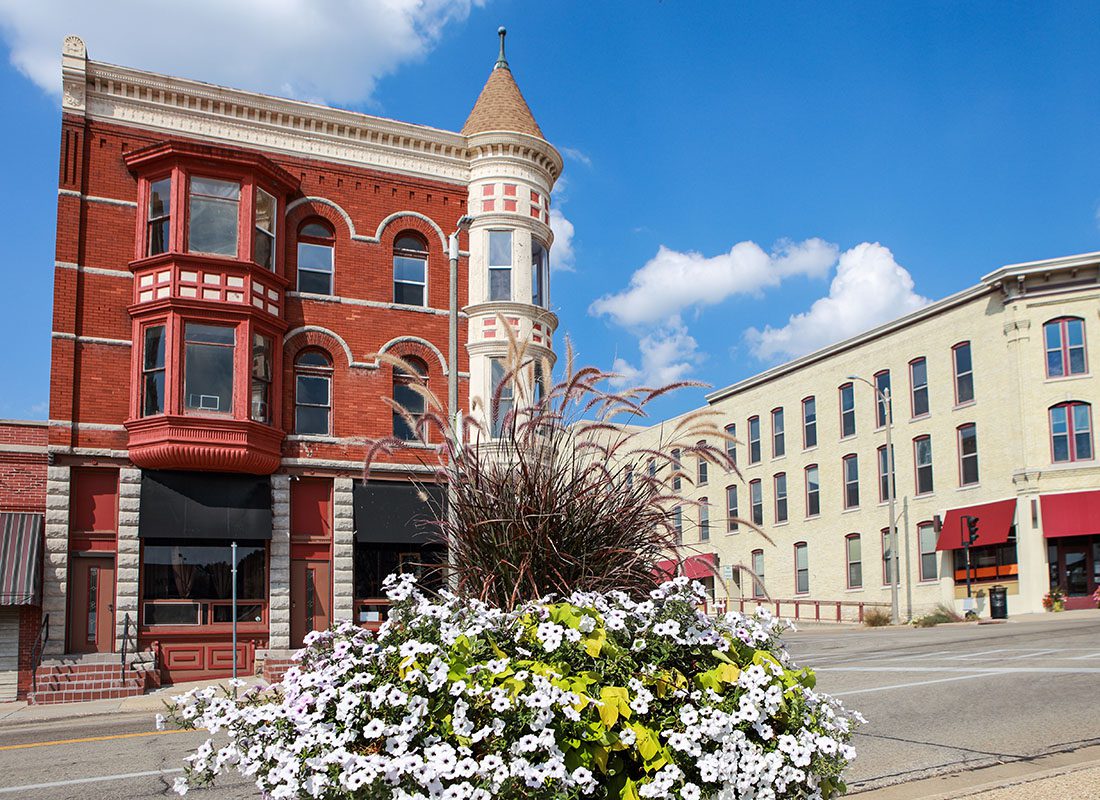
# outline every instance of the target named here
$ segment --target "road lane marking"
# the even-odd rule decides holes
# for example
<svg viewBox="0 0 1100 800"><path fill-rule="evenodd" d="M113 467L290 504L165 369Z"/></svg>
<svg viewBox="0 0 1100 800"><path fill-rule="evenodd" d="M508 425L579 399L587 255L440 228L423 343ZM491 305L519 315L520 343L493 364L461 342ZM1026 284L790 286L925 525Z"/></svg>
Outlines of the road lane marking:
<svg viewBox="0 0 1100 800"><path fill-rule="evenodd" d="M1053 653L1062 652L1061 650L1047 649L1049 650L1040 650L1016 656L1008 657L1007 660L1017 660L1031 658L1044 655L1048 655Z"/></svg>
<svg viewBox="0 0 1100 800"><path fill-rule="evenodd" d="M47 741L13 745L0 746L0 751L16 750L47 746L94 742L107 741L111 740L172 734L194 732L187 729L169 729L171 730L157 731L135 732L130 733Z"/></svg>
<svg viewBox="0 0 1100 800"><path fill-rule="evenodd" d="M1085 655L1068 657L1064 660L1082 660L1095 659L1100 658L1100 652L1095 652Z"/></svg>
<svg viewBox="0 0 1100 800"><path fill-rule="evenodd" d="M951 660L962 660L974 658L979 658L990 655L1007 652L1017 649L1015 648L1004 648L1000 649L997 649L959 655L951 656Z"/></svg>
<svg viewBox="0 0 1100 800"><path fill-rule="evenodd" d="M830 693L830 696L837 697L844 697L861 694L922 686L947 682L960 681L993 676L997 673L982 673L975 674L913 682L883 686L837 693Z"/></svg>
<svg viewBox="0 0 1100 800"><path fill-rule="evenodd" d="M813 670L817 672L852 671L871 672L964 672L971 673L977 671L1009 674L1013 673L1028 674L1042 673L1051 674L1100 674L1100 668L1084 667L995 667L991 666L973 667L958 667L924 666L915 667L891 666L826 666Z"/></svg>
<svg viewBox="0 0 1100 800"><path fill-rule="evenodd" d="M170 769L128 773L97 777L81 778L52 782L0 788L0 794L9 794L34 790L55 788L59 787L122 780L144 777L172 775L184 772L183 768L168 768Z"/></svg>

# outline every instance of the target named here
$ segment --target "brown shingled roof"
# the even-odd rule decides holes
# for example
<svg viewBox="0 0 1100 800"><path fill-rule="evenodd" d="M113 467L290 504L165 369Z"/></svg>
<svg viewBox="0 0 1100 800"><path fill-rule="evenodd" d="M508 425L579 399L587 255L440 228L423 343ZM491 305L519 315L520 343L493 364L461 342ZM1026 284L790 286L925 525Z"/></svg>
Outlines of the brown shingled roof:
<svg viewBox="0 0 1100 800"><path fill-rule="evenodd" d="M508 67L504 64L498 64L493 70L461 131L464 136L490 131L509 131L529 134L540 138L544 137Z"/></svg>

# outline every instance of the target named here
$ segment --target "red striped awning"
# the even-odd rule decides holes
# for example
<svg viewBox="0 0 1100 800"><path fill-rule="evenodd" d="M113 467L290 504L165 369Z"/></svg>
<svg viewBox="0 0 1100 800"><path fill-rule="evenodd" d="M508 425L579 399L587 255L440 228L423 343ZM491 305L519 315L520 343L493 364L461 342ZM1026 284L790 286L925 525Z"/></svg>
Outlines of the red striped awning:
<svg viewBox="0 0 1100 800"><path fill-rule="evenodd" d="M1006 544L1014 521L1016 506L1016 498L948 510L943 521L936 549L940 551L959 549L963 547L963 539L966 534L962 517L971 516L978 518L978 537L971 547L979 547Z"/></svg>
<svg viewBox="0 0 1100 800"><path fill-rule="evenodd" d="M43 524L43 514L4 512L0 514L0 605L37 605L39 600L40 576L41 572L40 563L43 546L42 538Z"/></svg>
<svg viewBox="0 0 1100 800"><path fill-rule="evenodd" d="M672 560L660 561L657 566L658 577L664 581L678 575L683 575L693 580L714 576L718 573L717 553L704 553L690 556L679 562Z"/></svg>
<svg viewBox="0 0 1100 800"><path fill-rule="evenodd" d="M1045 538L1054 538L1100 534L1100 491L1090 491L1048 495L1041 495L1040 500L1042 515L1043 534Z"/></svg>

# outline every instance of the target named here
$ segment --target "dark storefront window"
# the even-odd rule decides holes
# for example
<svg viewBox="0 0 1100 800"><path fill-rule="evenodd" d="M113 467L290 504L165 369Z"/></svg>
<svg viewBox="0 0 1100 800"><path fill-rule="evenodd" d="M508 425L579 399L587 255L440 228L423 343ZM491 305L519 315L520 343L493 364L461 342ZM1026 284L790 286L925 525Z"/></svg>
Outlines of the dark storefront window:
<svg viewBox="0 0 1100 800"><path fill-rule="evenodd" d="M1014 540L1002 545L970 548L970 581L975 582L1015 579L1018 574L1017 549ZM966 558L964 549L953 550L954 560L954 577L956 583L965 583L967 578L966 567Z"/></svg>
<svg viewBox="0 0 1100 800"><path fill-rule="evenodd" d="M357 599L373 599L386 597L381 582L391 573L412 573L417 575L421 585L429 589L442 588L442 571L438 566L445 562L443 545L391 544L380 544L357 541L354 548L354 592Z"/></svg>
<svg viewBox="0 0 1100 800"><path fill-rule="evenodd" d="M181 542L163 539L145 539L142 556L143 604L143 624L148 625L195 625L215 623L228 623L232 621L232 568L230 543L223 540L186 539ZM237 576L238 622L263 622L266 599L266 545L262 542L242 542L237 546Z"/></svg>

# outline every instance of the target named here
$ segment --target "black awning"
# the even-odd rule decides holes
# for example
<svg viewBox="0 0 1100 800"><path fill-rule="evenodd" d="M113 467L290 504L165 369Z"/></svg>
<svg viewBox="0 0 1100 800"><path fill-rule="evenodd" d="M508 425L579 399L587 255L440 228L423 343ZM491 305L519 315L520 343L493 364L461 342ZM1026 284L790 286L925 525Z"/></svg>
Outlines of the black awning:
<svg viewBox="0 0 1100 800"><path fill-rule="evenodd" d="M237 540L269 540L272 536L272 502L269 476L161 471L145 470L142 475L139 532L140 538L175 538Z"/></svg>
<svg viewBox="0 0 1100 800"><path fill-rule="evenodd" d="M355 540L359 542L399 544L409 543L422 544L437 542L439 531L437 520L443 506L443 488L437 485L420 486L406 481L356 481L353 488Z"/></svg>

